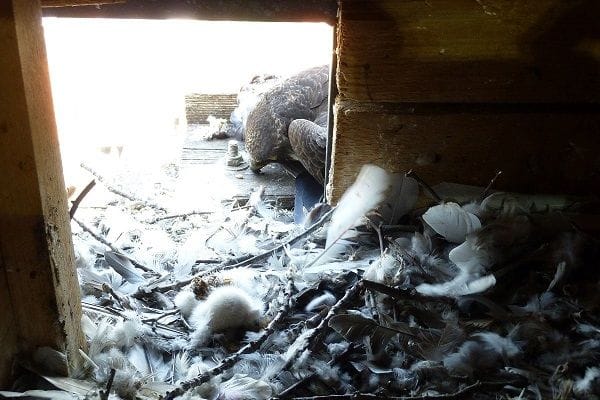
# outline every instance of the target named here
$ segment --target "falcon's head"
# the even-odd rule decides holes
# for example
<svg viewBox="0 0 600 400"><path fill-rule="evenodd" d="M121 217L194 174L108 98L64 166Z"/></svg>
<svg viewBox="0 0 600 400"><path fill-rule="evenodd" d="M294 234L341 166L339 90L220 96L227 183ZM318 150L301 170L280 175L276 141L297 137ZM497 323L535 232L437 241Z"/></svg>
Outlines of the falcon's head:
<svg viewBox="0 0 600 400"><path fill-rule="evenodd" d="M266 165L272 162L284 162L288 160L291 152L289 141L286 135L289 123L289 119L280 117L276 115L268 108L269 104L262 100L249 114L246 125L245 140L245 148L249 155L249 162L251 170L256 172Z"/></svg>

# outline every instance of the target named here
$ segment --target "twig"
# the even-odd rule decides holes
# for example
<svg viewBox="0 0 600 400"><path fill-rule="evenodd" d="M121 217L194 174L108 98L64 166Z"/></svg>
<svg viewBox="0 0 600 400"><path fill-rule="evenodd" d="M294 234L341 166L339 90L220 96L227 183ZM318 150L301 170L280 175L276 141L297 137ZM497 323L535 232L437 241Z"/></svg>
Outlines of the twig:
<svg viewBox="0 0 600 400"><path fill-rule="evenodd" d="M235 260L227 261L212 269L206 271L202 271L189 278L177 281L167 285L157 286L150 286L140 287L132 297L138 298L142 297L153 291L164 292L179 289L191 283L196 278L201 278L221 271L243 267L253 264L266 259L272 255L280 254L287 246L291 246L312 233L326 222L330 217L335 209L333 208L325 214L313 225L301 233L284 243L272 249L253 257L242 256L242 261ZM237 261L237 262L232 263L232 261Z"/></svg>
<svg viewBox="0 0 600 400"><path fill-rule="evenodd" d="M284 390L278 394L277 398L281 399L290 398L290 394L297 389L307 383L315 377L319 373L312 368L313 372L288 387ZM333 366L340 361L348 357L348 355L354 351L356 346L354 343L350 343L347 349L330 360L328 363L329 366Z"/></svg>
<svg viewBox="0 0 600 400"><path fill-rule="evenodd" d="M134 309L131 307L129 299L125 298L124 298L119 294L114 291L114 289L107 284L106 283L102 283L101 287L103 292L110 294L123 309L127 309L132 310Z"/></svg>
<svg viewBox="0 0 600 400"><path fill-rule="evenodd" d="M77 218L73 217L72 219L86 232L92 236L95 240L101 243L109 248L113 251L117 252L121 252L105 239L98 234L91 228Z"/></svg>
<svg viewBox="0 0 600 400"><path fill-rule="evenodd" d="M198 273L191 277L163 285L159 285L166 280L168 276L166 275L156 280L145 286L140 286L136 292L131 296L140 299L151 293L158 292L164 293L170 290L178 290L188 285L197 277L199 278L205 275ZM220 266L234 265L250 259L252 256L246 255L223 261Z"/></svg>
<svg viewBox="0 0 600 400"><path fill-rule="evenodd" d="M289 313L295 304L298 296L293 297L292 295L294 288L293 280L290 278L286 287L285 296L285 300L280 307L278 312L261 334L257 339L247 344L232 355L222 360L218 365L194 378L183 382L175 389L166 394L165 400L172 400L182 395L189 390L202 384L210 380L210 378L221 374L235 365L240 359L242 355L257 351L270 335L275 332L276 328Z"/></svg>
<svg viewBox="0 0 600 400"><path fill-rule="evenodd" d="M122 312L112 307L104 307L84 302L82 302L82 307L84 311L94 312L105 316L109 316L113 318L119 318L123 320L131 320ZM182 336L186 334L179 330L158 322L149 323L142 321L144 323L149 326L153 328L158 328L171 333L175 335Z"/></svg>
<svg viewBox="0 0 600 400"><path fill-rule="evenodd" d="M443 199L423 180L412 170L411 170L404 176L410 177L416 180L419 185L430 194L437 203L442 203Z"/></svg>
<svg viewBox="0 0 600 400"><path fill-rule="evenodd" d="M159 321L164 318L180 313L179 309L175 309L163 311L163 312L155 316L141 319L141 322L146 323L154 323Z"/></svg>
<svg viewBox="0 0 600 400"><path fill-rule="evenodd" d="M163 212L167 212L165 208L159 205L137 197L131 194L125 192L113 186L105 180L106 179L96 171L91 168L84 163L81 163L80 166L84 169L90 173L110 191L128 200L135 202L140 202L150 207Z"/></svg>
<svg viewBox="0 0 600 400"><path fill-rule="evenodd" d="M185 213L168 215L157 217L155 219L148 221L148 224L155 224L160 221L170 219L178 218L182 218L194 215L209 215L214 213L210 211L192 211Z"/></svg>
<svg viewBox="0 0 600 400"><path fill-rule="evenodd" d="M376 232L378 236L380 251L381 256L383 257L384 251L384 239L382 233L382 228L383 224L381 223L375 224L370 218L366 218L369 224Z"/></svg>
<svg viewBox="0 0 600 400"><path fill-rule="evenodd" d="M281 369L283 371L291 367L299 355L314 347L313 339L319 336L328 326L329 320L351 300L359 292L362 287L362 280L359 280L347 290L343 297L332 306L326 316L321 321L318 326L315 327L306 338L302 338L302 340L307 340L305 344L299 347L288 356L288 359Z"/></svg>
<svg viewBox="0 0 600 400"><path fill-rule="evenodd" d="M102 400L108 400L109 398L109 394L111 390L116 372L115 368L111 368L110 372L106 386L106 391L101 391L99 392L100 398Z"/></svg>
<svg viewBox="0 0 600 400"><path fill-rule="evenodd" d="M383 396L365 393L354 393L338 395L311 396L309 397L294 397L293 400L318 400L325 399L348 400L407 400L443 400L464 398L476 389L483 386L482 382L478 381L461 389L456 392L452 393L434 395L412 396Z"/></svg>
<svg viewBox="0 0 600 400"><path fill-rule="evenodd" d="M420 294L413 289L401 289L395 288L369 280L363 280L363 286L367 289L373 290L387 295L398 300L415 300L421 302L427 301L434 302L441 302L455 305L456 301L454 298L443 296L424 296Z"/></svg>
<svg viewBox="0 0 600 400"><path fill-rule="evenodd" d="M480 197L480 200L483 201L488 195L490 191L498 177L502 174L502 170L498 170L495 175L490 181L482 193Z"/></svg>
<svg viewBox="0 0 600 400"><path fill-rule="evenodd" d="M73 202L71 208L69 212L70 219L72 219L79 206L81 202L84 198L91 190L95 185L96 183L95 179L92 179L85 187Z"/></svg>
<svg viewBox="0 0 600 400"><path fill-rule="evenodd" d="M106 246L111 250L117 253L121 254L129 260L135 267L139 268L145 272L156 273L153 270L141 264L130 257L122 253L122 251L117 248L97 233L91 228L81 221L74 217L71 219L76 222L83 230L89 234L96 240Z"/></svg>

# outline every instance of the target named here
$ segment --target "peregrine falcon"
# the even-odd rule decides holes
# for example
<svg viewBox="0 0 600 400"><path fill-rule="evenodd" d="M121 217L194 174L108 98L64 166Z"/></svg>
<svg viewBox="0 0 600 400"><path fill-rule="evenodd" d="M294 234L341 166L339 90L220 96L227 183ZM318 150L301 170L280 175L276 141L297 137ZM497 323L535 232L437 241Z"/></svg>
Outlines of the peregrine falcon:
<svg viewBox="0 0 600 400"><path fill-rule="evenodd" d="M319 183L323 184L325 173L325 160L327 133L329 74L329 67L325 65L303 71L281 82L266 92L256 106L248 115L245 134L246 149L250 157L250 166L253 171L258 171L268 163L275 162L286 164L299 162Z"/></svg>

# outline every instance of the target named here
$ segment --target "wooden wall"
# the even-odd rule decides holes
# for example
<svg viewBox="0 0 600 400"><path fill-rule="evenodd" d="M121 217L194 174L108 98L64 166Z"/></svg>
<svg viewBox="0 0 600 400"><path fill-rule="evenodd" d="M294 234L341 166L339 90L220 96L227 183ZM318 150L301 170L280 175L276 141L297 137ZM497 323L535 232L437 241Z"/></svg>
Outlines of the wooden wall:
<svg viewBox="0 0 600 400"><path fill-rule="evenodd" d="M0 115L0 367L0 389L7 388L12 379L11 373L16 360L25 359L39 346L48 346L65 353L72 369L80 358L79 349L85 349L85 343L81 329L81 306L75 266L65 191L52 103L41 21L41 9L38 1L5 0L0 2Z"/></svg>
<svg viewBox="0 0 600 400"><path fill-rule="evenodd" d="M332 174L329 190L330 197L334 202L352 181L361 165L371 162L396 171L414 170L430 184L448 181L485 186L498 169L504 172L497 187L515 191L583 194L600 191L600 147L597 143L600 131L600 2L593 0L450 0L398 1L340 0L337 39L337 80L339 93L336 100Z"/></svg>

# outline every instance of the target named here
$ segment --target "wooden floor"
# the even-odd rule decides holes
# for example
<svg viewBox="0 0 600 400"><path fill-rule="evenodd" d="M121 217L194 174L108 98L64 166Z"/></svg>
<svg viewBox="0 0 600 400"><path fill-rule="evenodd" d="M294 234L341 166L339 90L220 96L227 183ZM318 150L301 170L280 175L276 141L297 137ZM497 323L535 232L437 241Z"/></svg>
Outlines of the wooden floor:
<svg viewBox="0 0 600 400"><path fill-rule="evenodd" d="M223 172L218 176L228 182L220 182L237 188L233 198L241 203L245 203L252 192L261 186L265 186L265 199L285 208L293 207L295 190L294 179L281 165L273 163L263 168L259 174L252 172L247 166L248 155L245 151L243 142L237 142L241 154L245 161L244 166L236 168L227 167L225 162L229 139L220 139L206 140L199 135L197 130L190 130L182 148L181 159L181 169L188 175L206 176L208 174L214 174L215 167ZM206 187L206 190L211 190L211 187Z"/></svg>

